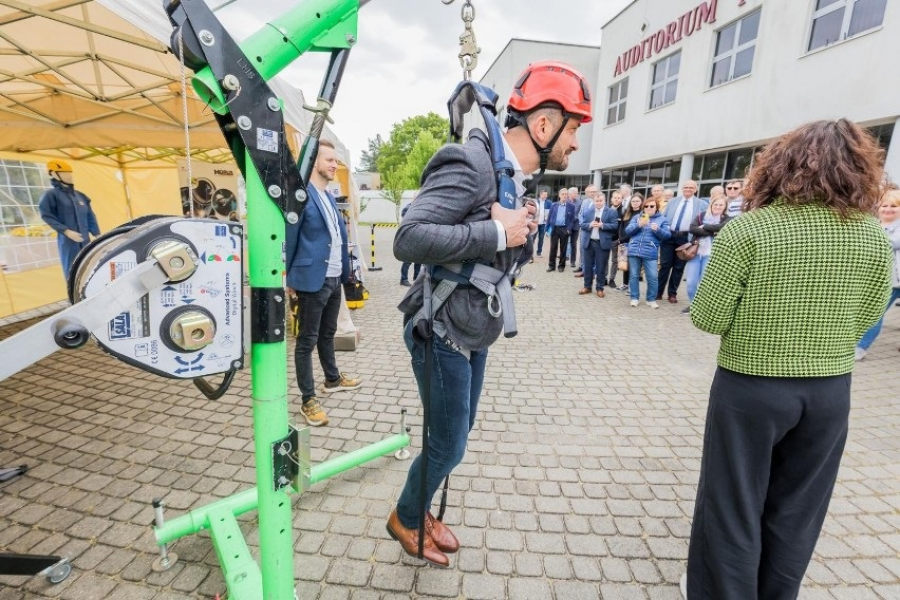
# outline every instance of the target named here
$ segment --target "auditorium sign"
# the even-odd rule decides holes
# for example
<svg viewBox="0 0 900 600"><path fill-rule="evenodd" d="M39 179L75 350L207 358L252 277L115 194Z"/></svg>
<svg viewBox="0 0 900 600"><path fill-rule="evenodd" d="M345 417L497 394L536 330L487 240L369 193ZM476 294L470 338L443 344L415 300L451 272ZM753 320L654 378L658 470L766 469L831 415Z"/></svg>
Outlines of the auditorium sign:
<svg viewBox="0 0 900 600"><path fill-rule="evenodd" d="M616 63L614 77L617 77L652 56L663 52L671 46L692 35L695 31L699 31L704 23L709 24L716 21L717 0L708 0L688 12L628 50L618 57Z"/></svg>

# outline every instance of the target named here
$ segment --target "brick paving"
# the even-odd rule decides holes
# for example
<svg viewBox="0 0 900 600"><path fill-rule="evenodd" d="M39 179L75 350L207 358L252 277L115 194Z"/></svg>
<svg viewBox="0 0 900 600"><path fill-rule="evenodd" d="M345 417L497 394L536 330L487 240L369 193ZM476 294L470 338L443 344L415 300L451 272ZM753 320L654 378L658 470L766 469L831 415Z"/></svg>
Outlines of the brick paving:
<svg viewBox="0 0 900 600"><path fill-rule="evenodd" d="M387 456L321 484L295 500L295 566L301 600L385 600L447 598L537 600L679 599L677 581L684 570L706 408L717 340L694 329L679 305L631 309L625 293L609 292L605 299L575 294L581 285L570 273L545 273L545 259L537 259L522 278L537 289L516 295L521 334L492 347L480 412L465 461L452 476L447 517L463 544L449 571L427 568L403 556L384 531L384 522L404 480L408 464ZM241 373L225 398L209 402L188 383L161 379L123 365L93 347L54 355L0 384L0 466L31 465L28 475L0 485L0 551L62 554L73 561L73 575L57 586L43 578L0 576L0 600L47 598L137 600L210 599L226 590L208 534L185 537L172 546L182 559L167 573L150 570L157 553L152 530L151 498L166 497L170 517L247 488L255 482L249 372ZM898 388L900 309L890 312L883 333L855 374L850 438L827 521L800 597L806 599L900 599L900 394ZM312 433L314 462L341 454L397 432L401 407L409 409L418 447L419 402L400 335L398 265L389 252L393 229L377 230L379 271L368 276L371 299L352 315L364 338L356 353L338 353L339 365L365 379L362 390L324 401L333 423ZM258 550L253 513L239 519L252 551ZM0 337L8 337L28 324L5 324Z"/></svg>

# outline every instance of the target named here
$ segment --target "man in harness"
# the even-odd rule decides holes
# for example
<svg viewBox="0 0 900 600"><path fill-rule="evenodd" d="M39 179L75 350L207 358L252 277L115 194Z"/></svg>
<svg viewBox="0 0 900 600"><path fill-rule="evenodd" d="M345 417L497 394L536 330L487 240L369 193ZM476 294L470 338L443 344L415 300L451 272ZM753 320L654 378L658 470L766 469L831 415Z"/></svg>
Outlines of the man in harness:
<svg viewBox="0 0 900 600"><path fill-rule="evenodd" d="M418 278L398 307L404 314L404 337L427 418L423 430L423 452L413 461L396 508L389 516L386 529L410 556L420 556L434 566L449 567L449 555L460 548L454 534L430 512L431 500L445 478L463 460L469 431L474 426L489 347L503 331L508 338L517 333L509 283L519 267L531 259L530 237L536 229L534 204L522 206L526 178L537 171L567 169L569 154L578 149L577 129L591 120L590 90L585 78L569 65L549 60L531 64L520 76L507 103L506 133L490 139L481 131L473 131L465 144L446 144L435 154L423 173L420 191L396 234L393 251L398 260L426 264L428 276ZM498 164L505 164L504 177L514 185L514 192L498 191ZM426 533L420 541L419 532L423 524Z"/></svg>

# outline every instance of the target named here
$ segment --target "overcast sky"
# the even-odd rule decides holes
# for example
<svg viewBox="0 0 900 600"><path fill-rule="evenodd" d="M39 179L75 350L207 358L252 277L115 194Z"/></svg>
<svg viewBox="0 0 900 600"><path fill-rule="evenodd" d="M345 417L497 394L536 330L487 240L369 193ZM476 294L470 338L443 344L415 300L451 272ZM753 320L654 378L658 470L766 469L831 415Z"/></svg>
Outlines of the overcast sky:
<svg viewBox="0 0 900 600"><path fill-rule="evenodd" d="M360 152L367 148L367 140L381 134L386 140L393 125L410 116L435 112L446 117L446 100L463 74L458 60L459 36L465 29L460 15L464 0L456 0L447 7L441 0L373 0L359 11L359 41L351 54L332 114L335 121L334 130L350 151L354 170L358 165ZM474 30L481 53L473 78L478 81L512 37L593 45L600 45L601 27L632 0L471 0L475 10ZM285 11L293 3L286 0L238 0L217 14L235 38L242 39ZM315 101L327 63L327 55L307 52L281 75L288 83L303 90L308 102Z"/></svg>

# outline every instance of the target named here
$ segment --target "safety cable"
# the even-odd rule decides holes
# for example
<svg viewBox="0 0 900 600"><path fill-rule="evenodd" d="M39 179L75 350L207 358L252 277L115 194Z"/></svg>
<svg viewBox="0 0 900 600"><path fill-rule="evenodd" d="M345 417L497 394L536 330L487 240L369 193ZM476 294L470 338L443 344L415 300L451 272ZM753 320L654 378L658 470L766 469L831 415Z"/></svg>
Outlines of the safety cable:
<svg viewBox="0 0 900 600"><path fill-rule="evenodd" d="M181 86L183 122L185 137L185 145L187 173L187 184L190 215L192 219L194 215L193 181L192 172L192 163L189 122L188 119L188 108L186 68L184 54L184 35L183 28L179 28L179 34L178 38Z"/></svg>

